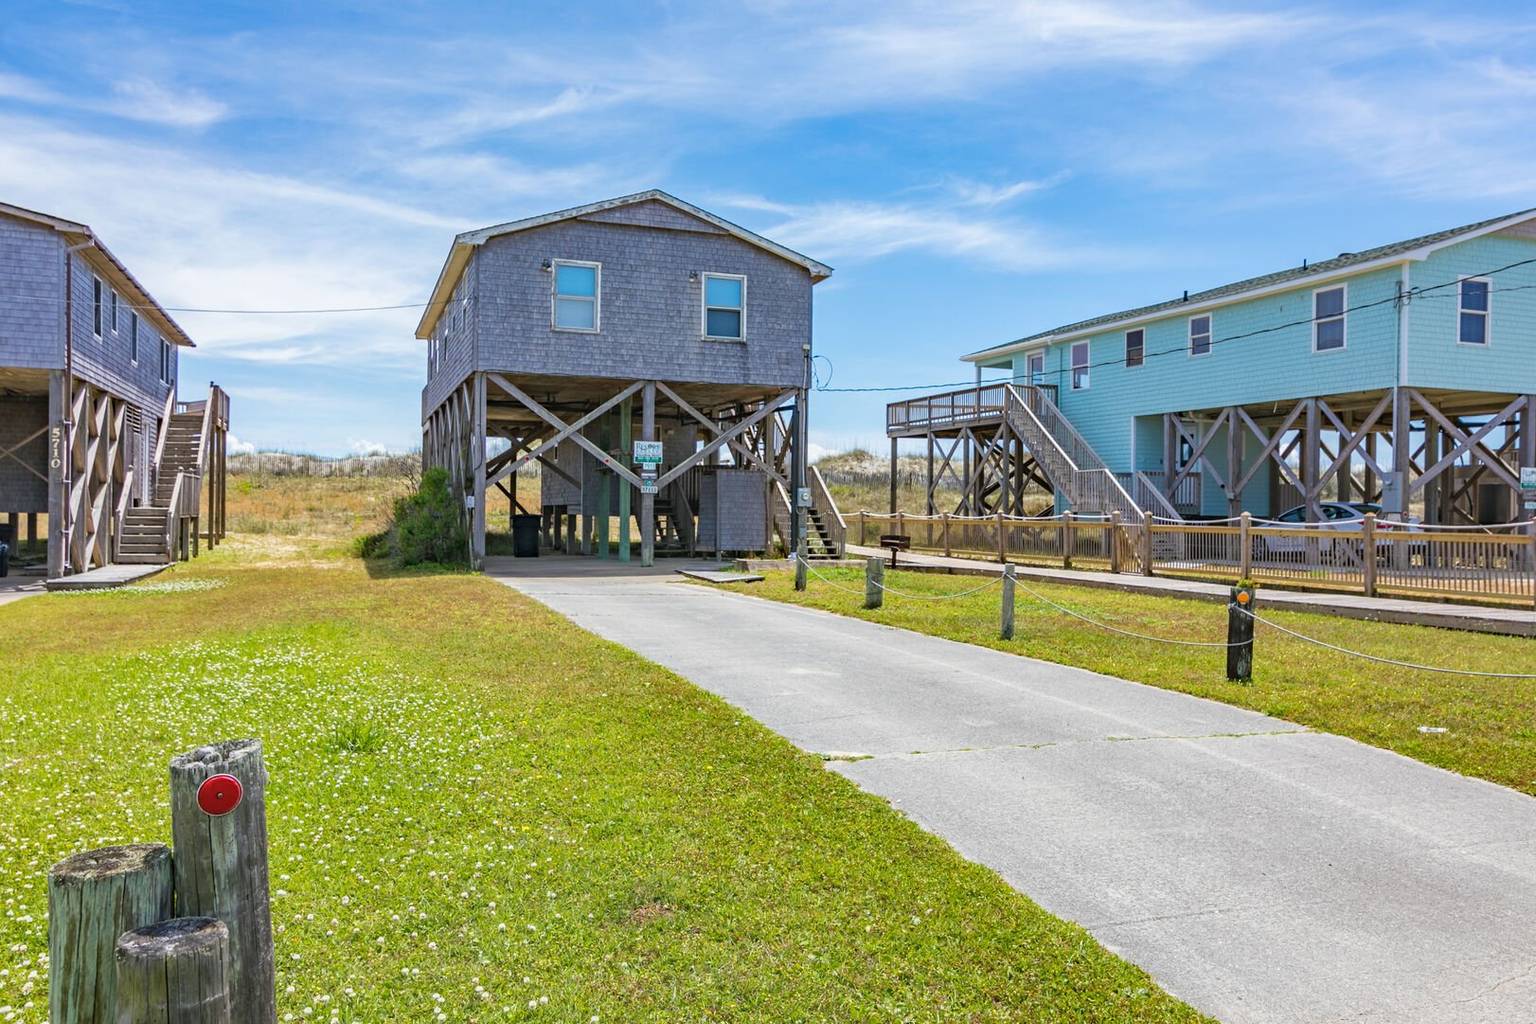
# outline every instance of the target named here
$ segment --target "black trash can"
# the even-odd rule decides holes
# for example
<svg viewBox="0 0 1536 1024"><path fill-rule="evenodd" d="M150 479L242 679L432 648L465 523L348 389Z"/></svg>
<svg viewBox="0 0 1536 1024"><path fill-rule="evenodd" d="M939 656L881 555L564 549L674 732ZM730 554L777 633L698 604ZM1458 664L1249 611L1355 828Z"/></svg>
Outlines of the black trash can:
<svg viewBox="0 0 1536 1024"><path fill-rule="evenodd" d="M10 546L0 541L0 578L8 576L10 555Z"/></svg>
<svg viewBox="0 0 1536 1024"><path fill-rule="evenodd" d="M513 552L515 557L538 557L539 551L542 516L533 514L514 514L512 518L512 530Z"/></svg>

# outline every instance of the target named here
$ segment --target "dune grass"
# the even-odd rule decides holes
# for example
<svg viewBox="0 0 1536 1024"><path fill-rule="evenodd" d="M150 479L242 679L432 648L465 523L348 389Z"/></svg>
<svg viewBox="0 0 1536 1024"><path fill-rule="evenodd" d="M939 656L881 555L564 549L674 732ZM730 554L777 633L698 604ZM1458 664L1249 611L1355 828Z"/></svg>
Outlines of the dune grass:
<svg viewBox="0 0 1536 1024"><path fill-rule="evenodd" d="M722 702L635 655L599 640L492 580L457 573L394 573L342 557L346 541L244 536L141 587L101 594L40 596L0 608L0 1018L35 1024L46 1020L46 867L76 851L110 843L167 839L166 761L177 752L210 740L256 735L265 741L281 1019L328 1021L1192 1021L1202 1019L1076 927L1061 922L900 815Z"/></svg>
<svg viewBox="0 0 1536 1024"><path fill-rule="evenodd" d="M1014 640L998 639L1000 591L997 585L951 601L926 599L975 588L983 579L899 571L887 573L887 587L924 598L887 597L883 609L862 609L863 570L818 570L805 593L794 592L792 573L774 572L751 593L1090 670L1234 704L1401 753L1421 761L1536 794L1536 681L1456 676L1385 666L1318 647L1259 625L1255 637L1254 676L1251 686L1226 682L1224 649L1177 646L1130 638L1088 625L1031 597L1029 587L1060 605L1124 629L1160 637L1206 641L1226 640L1226 609L1220 604L1019 579ZM1260 614L1290 629L1352 650L1422 664L1495 672L1536 674L1536 643L1530 639L1373 622L1263 608L1260 591Z"/></svg>

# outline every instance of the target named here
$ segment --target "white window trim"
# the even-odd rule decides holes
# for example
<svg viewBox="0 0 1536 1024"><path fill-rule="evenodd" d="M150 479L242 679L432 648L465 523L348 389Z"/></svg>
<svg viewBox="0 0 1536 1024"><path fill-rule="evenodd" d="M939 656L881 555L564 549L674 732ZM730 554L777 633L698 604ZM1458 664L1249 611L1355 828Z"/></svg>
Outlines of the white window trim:
<svg viewBox="0 0 1536 1024"><path fill-rule="evenodd" d="M1203 313L1190 316L1187 323L1188 353L1191 358L1204 358L1212 355L1214 344L1214 319L1211 313ZM1205 352L1196 352L1194 348L1195 333L1193 329L1193 322L1198 319L1204 319L1208 322L1205 336L1207 340Z"/></svg>
<svg viewBox="0 0 1536 1024"><path fill-rule="evenodd" d="M1470 276L1458 277L1457 294L1458 300L1457 315L1455 325L1455 339L1457 346L1482 350L1492 346L1492 296L1495 288L1491 278ZM1487 310L1467 310L1462 305L1462 283L1469 280L1487 284ZM1484 339L1483 343L1466 342L1461 339L1460 323L1463 313L1475 313L1484 316Z"/></svg>
<svg viewBox="0 0 1536 1024"><path fill-rule="evenodd" d="M552 330L566 332L595 334L601 332L601 289L602 265L598 262L564 259L551 260L550 275L551 281L550 304L550 321ZM563 266L586 267L594 269L594 294L591 298L594 306L593 319L594 326L590 328L578 327L563 327L558 325L557 316L557 303L560 296L558 292L558 269ZM569 296L574 299L585 299L585 296Z"/></svg>
<svg viewBox="0 0 1536 1024"><path fill-rule="evenodd" d="M1024 364L1024 382L1029 385L1036 386L1043 384L1047 375L1048 351L1047 347L1033 349L1022 352ZM1030 361L1038 357L1040 361L1039 379L1036 379L1034 374L1030 369Z"/></svg>
<svg viewBox="0 0 1536 1024"><path fill-rule="evenodd" d="M104 283L99 276L93 276L93 335L99 342L103 337L104 313L104 296L105 288Z"/></svg>
<svg viewBox="0 0 1536 1024"><path fill-rule="evenodd" d="M1349 300L1348 281L1314 289L1311 293L1312 316L1311 321L1312 353L1319 354L1346 351L1348 347L1348 325L1347 316L1349 309ZM1342 325L1342 340L1340 345L1335 348L1320 348L1318 344L1318 325L1324 321L1317 318L1317 296L1322 293L1338 290L1343 292L1341 307L1342 311L1337 317L1329 317L1325 320L1338 319Z"/></svg>
<svg viewBox="0 0 1536 1024"><path fill-rule="evenodd" d="M710 272L700 274L700 334L705 340L726 341L746 341L746 314L747 280L745 275ZM740 281L741 286L740 331L739 336L716 336L708 333L708 320L707 285L710 278ZM734 307L713 307L719 309L729 309Z"/></svg>
<svg viewBox="0 0 1536 1024"><path fill-rule="evenodd" d="M1068 367L1068 383L1070 391L1089 390L1091 385L1091 347L1089 341L1073 342L1069 350ZM1080 387L1077 382L1076 367L1074 353L1079 347L1083 348L1087 355L1083 368L1084 379Z"/></svg>
<svg viewBox="0 0 1536 1024"><path fill-rule="evenodd" d="M1124 332L1125 351L1124 358L1124 364L1127 369L1144 367L1146 357L1146 328L1130 328ZM1133 333L1141 333L1141 347L1139 361L1133 365L1130 361L1130 341L1129 336Z"/></svg>

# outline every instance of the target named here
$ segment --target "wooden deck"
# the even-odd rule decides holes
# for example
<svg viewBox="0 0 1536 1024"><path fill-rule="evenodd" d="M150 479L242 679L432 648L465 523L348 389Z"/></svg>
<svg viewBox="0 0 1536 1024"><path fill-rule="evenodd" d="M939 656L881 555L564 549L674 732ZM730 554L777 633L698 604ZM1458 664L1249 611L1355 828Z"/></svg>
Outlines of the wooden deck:
<svg viewBox="0 0 1536 1024"><path fill-rule="evenodd" d="M81 573L47 580L45 585L48 591L78 591L112 589L124 586L155 575L170 567L170 563L158 564L112 564Z"/></svg>

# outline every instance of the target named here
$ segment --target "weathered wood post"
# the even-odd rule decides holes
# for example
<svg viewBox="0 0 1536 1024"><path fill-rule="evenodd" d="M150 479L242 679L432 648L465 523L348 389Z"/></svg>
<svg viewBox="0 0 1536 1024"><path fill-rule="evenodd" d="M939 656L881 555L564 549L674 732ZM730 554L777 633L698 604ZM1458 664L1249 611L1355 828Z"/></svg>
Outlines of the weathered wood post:
<svg viewBox="0 0 1536 1024"><path fill-rule="evenodd" d="M1142 547L1141 557L1143 574L1150 577L1155 575L1153 534L1154 520L1150 513L1143 513L1140 525L1141 530L1139 539Z"/></svg>
<svg viewBox="0 0 1536 1024"><path fill-rule="evenodd" d="M1013 564L1005 564L1003 571L1001 591L1000 636L1001 640L1012 640L1015 629L1015 575L1016 569Z"/></svg>
<svg viewBox="0 0 1536 1024"><path fill-rule="evenodd" d="M1004 513L1000 510L996 515L997 545L998 559L1000 563L1007 563L1007 558Z"/></svg>
<svg viewBox="0 0 1536 1024"><path fill-rule="evenodd" d="M229 953L229 932L224 922L212 918L194 917L168 920L125 932L116 943L116 1024L231 1024Z"/></svg>
<svg viewBox="0 0 1536 1024"><path fill-rule="evenodd" d="M137 844L104 848L77 854L54 865L48 873L49 1021L53 1024L113 1024L116 1020L116 978L113 957L118 938L123 932L166 919L172 914L172 868L169 848L161 844Z"/></svg>
<svg viewBox="0 0 1536 1024"><path fill-rule="evenodd" d="M173 759L170 766L172 827L176 866L175 881L177 912L185 916L213 917L228 925L231 1020L237 1024L273 1024L276 1018L273 938L270 915L265 790L267 779L260 740L250 739L201 747ZM227 780L231 777L239 783L238 792Z"/></svg>
<svg viewBox="0 0 1536 1024"><path fill-rule="evenodd" d="M1117 574L1121 572L1122 550L1122 513L1117 510L1111 513L1108 537L1109 572Z"/></svg>
<svg viewBox="0 0 1536 1024"><path fill-rule="evenodd" d="M866 562L866 583L864 608L869 609L879 609L883 604L884 559L878 557L869 557Z"/></svg>
<svg viewBox="0 0 1536 1024"><path fill-rule="evenodd" d="M1252 528L1252 517L1249 512L1245 511L1239 515L1239 551L1238 555L1239 571L1239 578L1245 580L1250 578L1252 574L1252 564L1253 544L1251 532Z"/></svg>
<svg viewBox="0 0 1536 1024"><path fill-rule="evenodd" d="M1362 572L1362 588L1365 596L1372 597L1376 596L1377 576L1377 560L1376 517L1374 513L1366 513L1362 527L1362 550L1361 554Z"/></svg>
<svg viewBox="0 0 1536 1024"><path fill-rule="evenodd" d="M945 556L948 557L952 555L952 547L950 529L950 514L946 512L941 514L943 547Z"/></svg>
<svg viewBox="0 0 1536 1024"><path fill-rule="evenodd" d="M794 554L795 574L794 587L796 591L804 592L807 588L808 582L808 563L806 555L802 550Z"/></svg>
<svg viewBox="0 0 1536 1024"><path fill-rule="evenodd" d="M1063 513L1059 527L1062 547L1062 561L1064 569L1071 569L1076 545L1076 534L1075 515L1070 511Z"/></svg>
<svg viewBox="0 0 1536 1024"><path fill-rule="evenodd" d="M858 538L856 543L861 546L865 544L866 528L866 512L861 510L857 513L858 519Z"/></svg>
<svg viewBox="0 0 1536 1024"><path fill-rule="evenodd" d="M1228 609L1227 677L1229 681L1245 683L1251 682L1253 659L1254 612L1256 603L1255 590L1252 584L1244 582L1231 588Z"/></svg>

